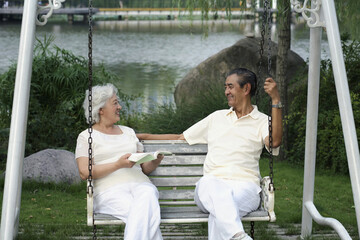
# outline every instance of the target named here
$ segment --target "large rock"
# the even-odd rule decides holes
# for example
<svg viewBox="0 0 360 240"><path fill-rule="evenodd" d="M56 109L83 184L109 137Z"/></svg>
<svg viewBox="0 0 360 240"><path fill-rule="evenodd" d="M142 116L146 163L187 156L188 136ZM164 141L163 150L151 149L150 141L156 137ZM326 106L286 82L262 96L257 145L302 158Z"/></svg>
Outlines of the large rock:
<svg viewBox="0 0 360 240"><path fill-rule="evenodd" d="M231 70L240 67L246 68L256 73L260 82L265 80L265 71L267 68L267 52L268 44L264 43L264 55L262 61L262 73L260 76L258 71L260 59L260 38L245 38L240 40L232 46L224 49L218 53L210 57L189 72L177 85L174 94L176 105L186 103L190 104L194 102L198 95L204 92L211 85L224 83L226 74ZM299 70L303 70L305 65L304 60L299 55L292 51L289 51L287 58L288 64L287 77L287 81L293 78ZM277 44L271 41L271 74L275 76L276 68Z"/></svg>
<svg viewBox="0 0 360 240"><path fill-rule="evenodd" d="M36 153L29 156L24 159L23 176L23 180L34 180L42 182L51 182L60 183L62 182L71 184L75 183L79 183L81 180L79 175L78 168L76 162L74 153L63 150L47 149Z"/></svg>

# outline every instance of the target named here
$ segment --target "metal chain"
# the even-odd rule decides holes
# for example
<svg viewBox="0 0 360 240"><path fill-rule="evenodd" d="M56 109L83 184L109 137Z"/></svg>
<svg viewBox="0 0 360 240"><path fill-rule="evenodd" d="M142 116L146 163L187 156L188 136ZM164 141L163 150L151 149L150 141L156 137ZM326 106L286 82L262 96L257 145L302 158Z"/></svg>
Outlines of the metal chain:
<svg viewBox="0 0 360 240"><path fill-rule="evenodd" d="M272 65L271 58L271 8L270 4L268 0L264 0L264 4L263 9L264 9L262 19L261 37L260 46L260 50L259 73L259 77L262 77L262 67L264 52L265 39L266 29L266 23L267 25L267 41L268 45L267 54L267 76L271 76L271 63ZM271 115L272 107L271 108L272 103L270 98L270 115L268 116L269 140L269 148L270 158L269 162L270 176L270 181L269 190L274 189L273 182L273 156L272 152L273 148L272 147L273 142L272 133L272 119ZM258 90L256 94L256 102L258 103L259 92L260 88L260 80L257 84L258 86Z"/></svg>
<svg viewBox="0 0 360 240"><path fill-rule="evenodd" d="M265 21L267 18L267 7L265 7L265 5L267 6L267 1L264 2L264 10L262 18L261 36L260 45L260 59L258 68L259 78L259 80L262 76L262 67L264 52L265 37L266 27L266 21ZM257 105L259 101L258 101L260 89L260 82L258 79L257 84L257 88L258 90L256 92L256 103Z"/></svg>
<svg viewBox="0 0 360 240"><path fill-rule="evenodd" d="M269 100L270 114L268 118L269 130L269 149L270 157L269 164L270 172L269 176L270 178L269 191L274 190L273 177L273 150L272 125L272 119L271 115L272 111L272 101L271 99ZM267 33L268 37L267 42L268 40L268 47L267 51L268 51L267 57L268 63L268 75L271 76L271 64L272 66L271 57L271 18L272 16L270 3L266 1L269 1L267 0L264 1L267 2L267 17L268 31Z"/></svg>
<svg viewBox="0 0 360 240"><path fill-rule="evenodd" d="M89 7L88 18L89 25L88 40L88 79L89 83L88 90L88 100L89 104L88 109L89 113L88 120L89 125L88 130L89 136L88 141L89 147L88 151L89 159L88 169L89 171L87 192L89 193L93 193L92 172L93 161L92 142L92 134L93 130L92 126L93 122L92 115L92 87L93 83L92 60L92 0L89 0L89 4L88 9ZM93 240L97 240L96 233L96 227L94 223L94 215L93 218Z"/></svg>
<svg viewBox="0 0 360 240"><path fill-rule="evenodd" d="M266 9L267 15L266 17L268 30L267 33L267 41L268 45L267 54L267 59L268 63L267 70L268 75L271 76L271 26L272 28L271 19L272 15L271 10L271 6L268 0L265 0L266 4Z"/></svg>
<svg viewBox="0 0 360 240"><path fill-rule="evenodd" d="M254 240L255 239L254 236L254 231L255 233L254 228L255 222L253 221L252 220L250 224L251 226L250 234L252 239Z"/></svg>

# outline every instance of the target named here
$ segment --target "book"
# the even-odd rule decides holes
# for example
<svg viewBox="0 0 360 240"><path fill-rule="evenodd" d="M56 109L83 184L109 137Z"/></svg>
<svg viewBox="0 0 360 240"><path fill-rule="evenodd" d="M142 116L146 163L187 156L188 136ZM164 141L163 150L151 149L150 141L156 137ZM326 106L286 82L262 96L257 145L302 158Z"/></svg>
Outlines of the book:
<svg viewBox="0 0 360 240"><path fill-rule="evenodd" d="M136 164L141 164L145 162L151 161L157 159L157 157L159 154L168 155L172 155L172 153L168 151L158 151L154 152L138 153L132 153L130 157L128 159L133 162L136 162Z"/></svg>

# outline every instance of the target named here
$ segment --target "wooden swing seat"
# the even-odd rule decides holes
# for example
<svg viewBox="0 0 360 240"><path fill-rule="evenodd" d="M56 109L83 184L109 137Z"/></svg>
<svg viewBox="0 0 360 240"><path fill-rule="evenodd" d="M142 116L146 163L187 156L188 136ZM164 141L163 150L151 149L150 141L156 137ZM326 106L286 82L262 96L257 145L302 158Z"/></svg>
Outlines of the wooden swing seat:
<svg viewBox="0 0 360 240"><path fill-rule="evenodd" d="M194 192L195 184L203 174L203 165L207 151L207 145L203 144L193 145L188 145L185 141L179 140L150 140L141 142L144 144L145 152L151 152L161 150L172 151L173 155L165 157L160 165L150 176L151 181L156 185L159 191L159 200L161 208L161 223L194 223L207 222L209 214L201 212L194 202ZM270 178L265 176L261 182L261 203L258 209L242 218L242 221L265 221L274 222L276 218L274 210L274 190L269 190ZM121 225L125 222L110 215L93 213L93 197L92 193L87 193L87 222L88 226L99 225Z"/></svg>

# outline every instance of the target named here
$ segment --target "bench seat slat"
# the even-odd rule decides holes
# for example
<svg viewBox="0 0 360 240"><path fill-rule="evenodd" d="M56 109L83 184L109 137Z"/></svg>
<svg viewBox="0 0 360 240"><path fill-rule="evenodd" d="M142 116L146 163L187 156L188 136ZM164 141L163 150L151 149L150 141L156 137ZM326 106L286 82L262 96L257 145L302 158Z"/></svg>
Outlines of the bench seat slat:
<svg viewBox="0 0 360 240"><path fill-rule="evenodd" d="M159 191L159 197L160 199L169 200L175 200L173 199L180 200L193 200L194 198L194 189L179 189L175 190L163 190Z"/></svg>
<svg viewBox="0 0 360 240"><path fill-rule="evenodd" d="M159 178L151 177L150 179L155 186L160 187L169 187L190 186L195 186L194 183L195 183L201 178L199 177L181 177L177 178L171 177L165 177Z"/></svg>
<svg viewBox="0 0 360 240"><path fill-rule="evenodd" d="M194 206L195 207L161 207L161 219L167 220L171 219L175 220L172 222L188 222L190 223L198 220L195 219L203 219L202 222L206 222L208 218L208 214L201 212L198 207ZM269 217L266 211L262 210L258 210L249 214L242 218L242 221L269 221ZM122 220L116 218L111 215L105 214L95 214L95 221L112 222L112 224L124 224ZM181 219L186 220L188 221L182 221Z"/></svg>
<svg viewBox="0 0 360 240"><path fill-rule="evenodd" d="M180 155L175 156L173 155L171 156L165 156L163 160L162 161L160 166L173 165L187 165L185 166L194 165L201 165L204 163L205 159L205 155L186 155L178 156Z"/></svg>
<svg viewBox="0 0 360 240"><path fill-rule="evenodd" d="M174 201L168 200L164 200L166 201L161 201L158 203L162 206L168 206L166 207L173 206L182 206L180 205L185 206L187 205L192 206L196 206L195 201L191 200L193 201L187 200L178 200Z"/></svg>
<svg viewBox="0 0 360 240"><path fill-rule="evenodd" d="M150 176L201 176L203 173L203 167L201 166L185 167L181 167L172 166L168 167L160 167L156 168L156 170L151 173Z"/></svg>

